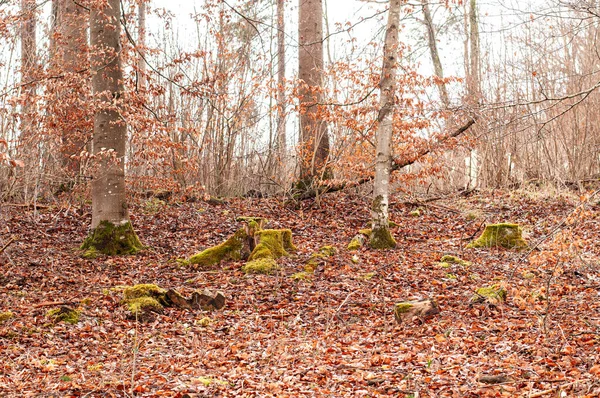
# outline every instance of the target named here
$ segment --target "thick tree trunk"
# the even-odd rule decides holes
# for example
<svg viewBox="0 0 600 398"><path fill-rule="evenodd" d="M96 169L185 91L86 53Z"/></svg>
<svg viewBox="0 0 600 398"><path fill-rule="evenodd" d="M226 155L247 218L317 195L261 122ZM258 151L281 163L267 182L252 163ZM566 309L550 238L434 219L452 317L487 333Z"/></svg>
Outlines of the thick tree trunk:
<svg viewBox="0 0 600 398"><path fill-rule="evenodd" d="M286 129L286 116L285 109L286 105L285 96L285 84L286 86L285 75L286 71L285 64L285 25L284 21L285 15L285 0L277 0L277 48L278 46L277 61L278 65L277 70L277 82L278 86L277 91L277 153L279 159L280 170L285 171L286 167Z"/></svg>
<svg viewBox="0 0 600 398"><path fill-rule="evenodd" d="M323 19L322 0L299 0L299 78L303 83L299 90L300 102L300 180L311 183L315 178L328 178L327 162L329 154L329 140L326 123L322 119L319 110L322 96L323 70L324 66L323 55Z"/></svg>
<svg viewBox="0 0 600 398"><path fill-rule="evenodd" d="M428 0L422 0L422 8L424 16L424 23L427 30L428 45L434 68L434 72L436 76L443 79L444 75L442 64L440 59L436 40L435 29L432 16L429 7ZM440 93L440 97L443 105L447 108L449 107L450 103L446 85L442 83L438 85Z"/></svg>
<svg viewBox="0 0 600 398"><path fill-rule="evenodd" d="M373 202L371 211L372 221L372 230L370 238L370 246L378 249L393 248L396 244L390 232L389 227L388 213L390 176L392 167L391 149L395 100L397 60L398 48L398 28L400 17L401 0L391 0L389 10L385 39L382 75L380 86L380 110L378 120L375 173Z"/></svg>
<svg viewBox="0 0 600 398"><path fill-rule="evenodd" d="M97 162L92 187L92 233L81 247L89 252L99 251L108 255L136 253L142 246L137 238L129 221L125 187L125 175L124 160L126 141L126 124L119 113L121 97L123 91L120 36L120 0L105 0L91 8L91 45L93 50L92 67L93 76L92 83L94 96L99 103L94 120L93 153Z"/></svg>
<svg viewBox="0 0 600 398"><path fill-rule="evenodd" d="M123 90L122 79L121 51L120 38L120 0L104 0L104 7L93 7L91 13L91 46L96 54L92 61L93 76L92 81L94 97L100 100L101 104L94 117L93 153L100 164L92 184L93 211L92 218L92 228L96 228L102 220L117 224L128 221L128 213L125 192L124 160L126 137L126 123L120 116L118 111L121 94Z"/></svg>
<svg viewBox="0 0 600 398"><path fill-rule="evenodd" d="M58 107L67 107L59 112L63 116L61 137L62 141L61 153L63 166L67 172L74 176L78 176L80 172L80 164L79 155L86 147L89 138L86 133L87 122L81 112L81 107L88 93L89 86L85 85L83 72L88 66L88 14L86 9L75 0L57 0L56 19L56 28L58 35L54 43L55 49L54 55L55 59L53 63L59 73L64 75L64 80L68 85L64 92L59 95L69 100L58 101Z"/></svg>

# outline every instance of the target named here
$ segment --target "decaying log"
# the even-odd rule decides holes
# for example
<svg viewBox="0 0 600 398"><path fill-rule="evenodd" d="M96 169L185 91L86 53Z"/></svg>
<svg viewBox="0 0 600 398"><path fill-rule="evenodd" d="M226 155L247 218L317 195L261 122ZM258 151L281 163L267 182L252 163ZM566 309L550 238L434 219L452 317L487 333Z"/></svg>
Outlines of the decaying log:
<svg viewBox="0 0 600 398"><path fill-rule="evenodd" d="M407 320L412 320L415 316L422 320L431 317L440 313L439 305L434 299L423 299L423 300L403 302L395 304L394 315L397 322L402 323Z"/></svg>

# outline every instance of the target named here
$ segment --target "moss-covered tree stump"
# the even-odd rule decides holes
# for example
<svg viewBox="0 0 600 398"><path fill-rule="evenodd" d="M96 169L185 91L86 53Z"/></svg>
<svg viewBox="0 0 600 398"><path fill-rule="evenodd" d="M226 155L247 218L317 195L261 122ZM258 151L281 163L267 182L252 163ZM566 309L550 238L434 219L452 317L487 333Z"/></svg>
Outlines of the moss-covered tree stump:
<svg viewBox="0 0 600 398"><path fill-rule="evenodd" d="M522 235L522 228L517 224L505 223L487 225L484 231L480 237L467 245L467 248L479 248L502 247L509 249L518 249L516 250L526 249L528 246Z"/></svg>
<svg viewBox="0 0 600 398"><path fill-rule="evenodd" d="M55 322L63 322L68 323L73 325L78 323L80 316L81 312L79 310L73 309L67 306L62 306L55 309L49 310L46 314L47 317L52 319Z"/></svg>
<svg viewBox="0 0 600 398"><path fill-rule="evenodd" d="M388 229L383 228L378 230L374 233L372 228L367 228L359 230L357 235L354 236L346 248L349 250L354 251L359 249L366 244L370 247L376 249L391 248L395 247L396 243L389 229L400 226L398 224L392 221L388 221Z"/></svg>
<svg viewBox="0 0 600 398"><path fill-rule="evenodd" d="M117 255L126 255L135 254L144 248L142 244L129 221L119 224L114 224L108 221L101 221L99 225L89 234L80 247L85 258L93 258L100 254L112 256Z"/></svg>
<svg viewBox="0 0 600 398"><path fill-rule="evenodd" d="M218 264L222 261L233 260L249 260L241 269L247 273L259 273L268 274L278 268L277 259L296 251L293 241L291 229L262 229L268 221L261 217L240 217L236 220L244 223L244 227L239 229L226 241L216 246L207 249L193 256L185 262L196 268L205 267Z"/></svg>
<svg viewBox="0 0 600 398"><path fill-rule="evenodd" d="M400 324L408 320L412 320L415 316L422 321L440 313L440 309L438 303L432 299L425 299L423 300L402 302L395 305L394 310L394 314L396 321Z"/></svg>

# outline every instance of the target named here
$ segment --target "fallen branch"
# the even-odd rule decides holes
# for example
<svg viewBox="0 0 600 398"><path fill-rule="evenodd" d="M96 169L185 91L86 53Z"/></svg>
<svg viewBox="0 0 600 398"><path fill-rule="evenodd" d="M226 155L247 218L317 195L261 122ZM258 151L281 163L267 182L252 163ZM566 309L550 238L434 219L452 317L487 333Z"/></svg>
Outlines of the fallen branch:
<svg viewBox="0 0 600 398"><path fill-rule="evenodd" d="M469 129L476 122L476 118L471 118L467 123L450 134L443 137L427 148L420 151L417 155L410 159L406 160L400 160L394 159L391 167L391 171L397 171L405 167L412 165L431 152L445 142L452 138L455 138L461 135ZM292 196L294 200L303 200L310 199L322 194L340 191L348 188L360 186L374 179L374 175L365 177L355 182L342 183L337 185L325 184L305 191L293 193Z"/></svg>
<svg viewBox="0 0 600 398"><path fill-rule="evenodd" d="M538 398L548 394L552 393L557 390L562 390L573 385L577 383L578 382L572 382L562 385L558 386L542 391L532 394L526 395L523 397L532 398Z"/></svg>
<svg viewBox="0 0 600 398"><path fill-rule="evenodd" d="M0 249L0 254L4 252L9 246L11 244L17 240L17 239L13 237L1 248Z"/></svg>

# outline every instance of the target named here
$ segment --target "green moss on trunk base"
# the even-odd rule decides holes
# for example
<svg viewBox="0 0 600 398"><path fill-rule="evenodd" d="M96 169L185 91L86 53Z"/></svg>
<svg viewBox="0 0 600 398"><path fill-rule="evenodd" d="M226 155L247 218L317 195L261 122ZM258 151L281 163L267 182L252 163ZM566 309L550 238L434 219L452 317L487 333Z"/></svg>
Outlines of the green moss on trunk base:
<svg viewBox="0 0 600 398"><path fill-rule="evenodd" d="M242 271L246 273L263 274L269 274L278 269L279 267L274 259L270 258L260 258L248 262L242 267Z"/></svg>
<svg viewBox="0 0 600 398"><path fill-rule="evenodd" d="M274 259L289 255L289 252L295 251L296 249L292 242L292 231L288 229L275 230L271 229L257 231L255 234L256 246L250 255L249 260L252 260L268 258Z"/></svg>
<svg viewBox="0 0 600 398"><path fill-rule="evenodd" d="M102 254L111 256L116 255L126 255L135 254L144 248L138 237L133 229L132 224L128 221L121 224L114 224L106 220L102 222L93 230L80 247L80 250L84 250L83 256L87 258L93 258L98 254Z"/></svg>
<svg viewBox="0 0 600 398"><path fill-rule="evenodd" d="M476 240L467 245L467 248L486 248L499 246L510 249L526 249L528 246L526 242L522 237L522 230L520 226L516 224L506 223L502 223L496 224L487 225L481 236Z"/></svg>
<svg viewBox="0 0 600 398"><path fill-rule="evenodd" d="M385 227L377 227L373 228L370 236L369 243L370 247L374 249L390 249L396 247L396 242L391 234L389 228Z"/></svg>
<svg viewBox="0 0 600 398"><path fill-rule="evenodd" d="M189 260L189 264L195 267L207 267L213 265L218 264L222 261L229 260L234 260L236 261L241 259L241 252L245 241L248 235L244 229L240 229L226 241L218 245L203 251L193 256Z"/></svg>

